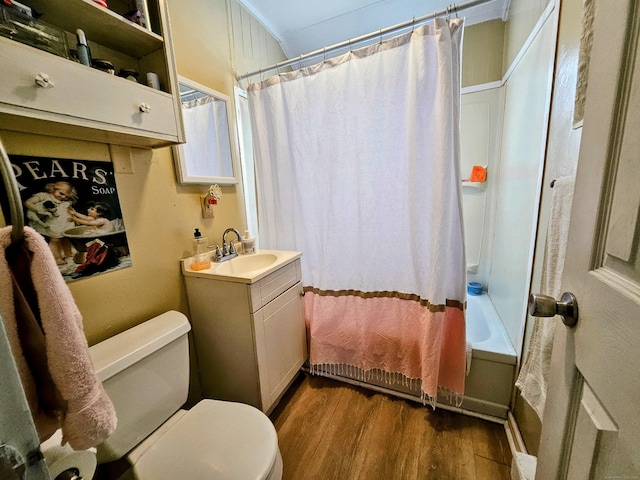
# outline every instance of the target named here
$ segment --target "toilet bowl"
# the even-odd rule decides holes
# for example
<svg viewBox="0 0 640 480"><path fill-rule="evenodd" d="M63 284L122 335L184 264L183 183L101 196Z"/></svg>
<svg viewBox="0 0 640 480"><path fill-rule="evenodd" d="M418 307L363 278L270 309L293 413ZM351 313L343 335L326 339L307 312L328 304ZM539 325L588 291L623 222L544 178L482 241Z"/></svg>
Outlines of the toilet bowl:
<svg viewBox="0 0 640 480"><path fill-rule="evenodd" d="M279 480L282 476L282 460L279 450L276 430L266 415L254 407L245 404L215 400L202 400L189 410L179 409L186 401L188 391L189 365L187 334L191 327L183 314L172 311L156 317L91 347L90 351L96 372L115 406L118 417L118 426L113 435L97 448L98 464L107 463L126 458L131 468L127 476L142 480L157 480L182 478L207 479L258 479Z"/></svg>

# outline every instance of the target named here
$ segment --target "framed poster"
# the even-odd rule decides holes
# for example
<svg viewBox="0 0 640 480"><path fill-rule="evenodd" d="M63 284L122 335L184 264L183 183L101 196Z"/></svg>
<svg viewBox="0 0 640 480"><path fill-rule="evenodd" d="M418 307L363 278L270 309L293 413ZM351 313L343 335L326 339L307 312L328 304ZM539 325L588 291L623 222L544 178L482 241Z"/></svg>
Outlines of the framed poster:
<svg viewBox="0 0 640 480"><path fill-rule="evenodd" d="M89 276L108 272L131 266L131 259L114 176L114 171L112 162L11 155L10 160L19 186L26 225L30 226L45 238L61 273L67 282Z"/></svg>

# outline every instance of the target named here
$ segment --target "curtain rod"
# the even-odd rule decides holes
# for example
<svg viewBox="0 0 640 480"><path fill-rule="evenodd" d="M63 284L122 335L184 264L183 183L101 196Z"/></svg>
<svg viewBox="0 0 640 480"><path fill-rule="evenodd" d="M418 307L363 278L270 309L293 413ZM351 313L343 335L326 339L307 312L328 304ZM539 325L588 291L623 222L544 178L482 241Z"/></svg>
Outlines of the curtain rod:
<svg viewBox="0 0 640 480"><path fill-rule="evenodd" d="M450 6L445 9L405 22L373 32L326 47L311 52L288 60L277 63L271 66L262 68L236 77L239 82L252 76L261 74L270 71L291 66L297 63L301 63L305 60L320 56L326 57L327 54L345 47L351 47L355 44L361 43L371 39L412 27L440 16L447 15L488 3L495 0L472 0L461 4Z"/></svg>

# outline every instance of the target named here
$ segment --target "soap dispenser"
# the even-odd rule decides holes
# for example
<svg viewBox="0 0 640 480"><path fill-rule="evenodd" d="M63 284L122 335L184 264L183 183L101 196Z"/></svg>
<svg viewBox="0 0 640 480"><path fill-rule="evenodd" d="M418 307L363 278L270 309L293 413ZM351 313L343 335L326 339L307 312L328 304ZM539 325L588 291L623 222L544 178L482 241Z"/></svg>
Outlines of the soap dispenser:
<svg viewBox="0 0 640 480"><path fill-rule="evenodd" d="M241 240L243 252L245 254L250 254L255 253L255 237L250 236L249 230L245 230L244 234Z"/></svg>
<svg viewBox="0 0 640 480"><path fill-rule="evenodd" d="M193 243L193 255L190 267L193 270L202 270L210 268L211 262L210 253L208 249L208 239L202 235L197 227L194 232Z"/></svg>

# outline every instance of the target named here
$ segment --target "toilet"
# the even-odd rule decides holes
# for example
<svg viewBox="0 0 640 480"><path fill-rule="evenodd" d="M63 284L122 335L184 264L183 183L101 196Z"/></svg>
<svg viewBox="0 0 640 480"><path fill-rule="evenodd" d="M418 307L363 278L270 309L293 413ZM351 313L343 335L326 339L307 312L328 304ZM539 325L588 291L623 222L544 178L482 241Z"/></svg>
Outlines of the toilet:
<svg viewBox="0 0 640 480"><path fill-rule="evenodd" d="M189 410L180 409L187 400L189 381L189 368L188 333L191 327L186 317L179 312L171 311L165 313L90 347L90 352L96 373L115 406L119 423L114 434L97 447L98 464L117 461L125 458L131 467L123 478L132 478L140 480L157 480L182 478L239 480L258 479L279 480L282 476L282 459L279 451L276 430L267 416L255 407L239 403L206 399L202 400Z"/></svg>

